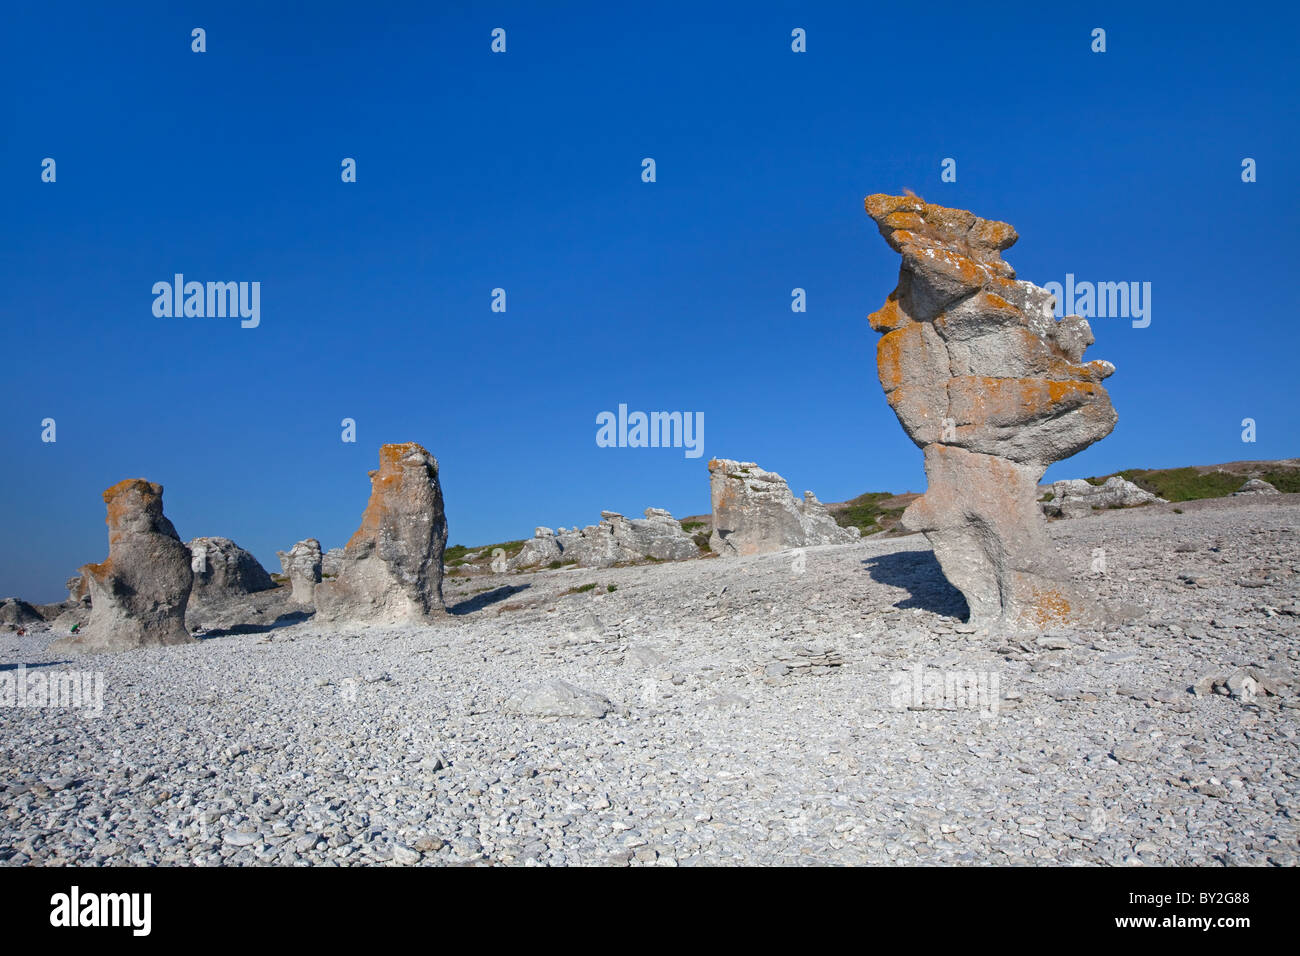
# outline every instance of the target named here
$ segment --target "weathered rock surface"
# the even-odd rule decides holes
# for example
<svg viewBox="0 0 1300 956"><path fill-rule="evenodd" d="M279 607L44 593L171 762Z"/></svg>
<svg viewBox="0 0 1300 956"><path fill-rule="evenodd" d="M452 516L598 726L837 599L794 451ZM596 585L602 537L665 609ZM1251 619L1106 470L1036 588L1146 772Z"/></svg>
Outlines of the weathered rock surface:
<svg viewBox="0 0 1300 956"><path fill-rule="evenodd" d="M332 548L322 554L321 572L324 577L333 577L337 576L343 566L344 548Z"/></svg>
<svg viewBox="0 0 1300 956"><path fill-rule="evenodd" d="M947 577L966 597L973 624L1036 628L1095 618L1104 613L1069 583L1048 543L1044 518L1036 500L1036 487L1048 465L1076 453L1109 434L1118 419L1101 381L1115 371L1108 361L1082 362L1082 353L1094 340L1087 320L1074 315L1056 321L1050 292L1020 280L1000 255L1019 238L1012 226L906 196L875 195L866 198L866 208L891 248L903 255L899 284L882 308L870 316L871 327L882 334L877 351L878 374L889 402L910 438L924 450L929 488L903 514L904 527L925 532Z"/></svg>
<svg viewBox="0 0 1300 956"><path fill-rule="evenodd" d="M1168 503L1164 500L1117 475L1109 478L1100 486L1083 479L1073 479L1054 482L1051 486L1052 499L1042 502L1042 510L1047 517L1077 518L1091 515L1097 510L1128 507L1157 503Z"/></svg>
<svg viewBox="0 0 1300 956"><path fill-rule="evenodd" d="M109 555L104 562L83 567L91 599L89 621L76 634L52 645L58 652L108 652L147 646L179 644L194 641L185 628L185 614L193 581L190 552L163 513L162 486L142 479L127 479L104 491L109 531Z"/></svg>
<svg viewBox="0 0 1300 956"><path fill-rule="evenodd" d="M599 719L609 713L613 706L607 698L599 694L576 686L561 680L553 680L526 689L508 699L505 705L506 712L537 716L594 718Z"/></svg>
<svg viewBox="0 0 1300 956"><path fill-rule="evenodd" d="M650 559L664 561L682 560L699 556L699 547L667 510L647 507L644 519L630 519L613 511L602 511L599 524L580 529L561 530L558 534L540 526L510 564L511 568L542 567L554 561L573 562L583 567L610 567L617 564Z"/></svg>
<svg viewBox="0 0 1300 956"><path fill-rule="evenodd" d="M0 628L14 630L31 624L43 622L45 618L36 608L28 603L17 598L7 598L0 601Z"/></svg>
<svg viewBox="0 0 1300 956"><path fill-rule="evenodd" d="M360 526L345 548L337 577L315 588L317 612L328 619L354 619L392 622L424 619L444 608L442 592L443 554L448 536L436 459L418 443L384 444L380 450L380 469L370 472L372 492Z"/></svg>
<svg viewBox="0 0 1300 956"><path fill-rule="evenodd" d="M811 491L805 491L803 501L796 499L781 475L763 469L753 462L713 459L709 464L713 530L710 541L713 550L724 555L751 555L792 548L851 542L861 536L857 528L840 528Z"/></svg>
<svg viewBox="0 0 1300 956"><path fill-rule="evenodd" d="M271 589L276 586L268 573L252 554L241 548L230 539L222 537L196 537L189 542L194 583L191 593L191 602L218 601Z"/></svg>
<svg viewBox="0 0 1300 956"><path fill-rule="evenodd" d="M297 543L287 552L280 552L282 567L292 586L292 601L299 604L309 605L314 604L316 586L321 583L323 570L323 557L319 541L315 539L306 539Z"/></svg>
<svg viewBox="0 0 1300 956"><path fill-rule="evenodd" d="M1280 494L1279 490L1270 483L1262 479L1256 478L1251 478L1244 483L1238 491L1232 493L1233 497L1239 496L1258 495L1271 495Z"/></svg>

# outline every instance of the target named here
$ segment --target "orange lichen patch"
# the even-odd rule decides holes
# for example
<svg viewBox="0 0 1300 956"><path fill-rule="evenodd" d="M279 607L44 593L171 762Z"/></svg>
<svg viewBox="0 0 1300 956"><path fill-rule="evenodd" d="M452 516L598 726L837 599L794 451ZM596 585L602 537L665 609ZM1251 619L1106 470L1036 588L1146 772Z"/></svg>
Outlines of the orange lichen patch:
<svg viewBox="0 0 1300 956"><path fill-rule="evenodd" d="M889 332L900 328L914 321L904 313L896 296L892 294L890 298L882 308L870 314L868 320L872 329L879 332Z"/></svg>
<svg viewBox="0 0 1300 956"><path fill-rule="evenodd" d="M994 250L1001 251L1013 245L1018 239L1018 234L1014 227L1008 223L993 220L977 219L970 231L969 236L970 241Z"/></svg>
<svg viewBox="0 0 1300 956"><path fill-rule="evenodd" d="M874 219L878 221L897 211L918 212L925 208L925 202L917 197L897 196L886 194L873 194L866 197L864 201L865 210Z"/></svg>
<svg viewBox="0 0 1300 956"><path fill-rule="evenodd" d="M877 347L877 364L880 381L886 394L903 384L903 354L914 349L924 348L924 341L921 337L922 323L913 323L885 334L879 341Z"/></svg>
<svg viewBox="0 0 1300 956"><path fill-rule="evenodd" d="M979 376L958 376L947 382L952 415L961 421L1003 426L1028 422L1092 403L1109 403L1104 389L1094 383L1075 380L1063 381L1039 378L995 378Z"/></svg>
<svg viewBox="0 0 1300 956"><path fill-rule="evenodd" d="M161 498L163 490L162 486L150 482L145 479L137 478L120 481L102 492L107 508L106 523L112 528L116 527L127 513L146 508L154 501ZM133 495L140 496L137 504L133 499Z"/></svg>
<svg viewBox="0 0 1300 956"><path fill-rule="evenodd" d="M98 582L104 582L113 571L113 563L110 556L102 562L94 564L87 564L77 570L88 578L93 578ZM85 588L81 588L81 593L84 593Z"/></svg>
<svg viewBox="0 0 1300 956"><path fill-rule="evenodd" d="M1025 616L1040 629L1069 622L1074 619L1075 612L1069 599L1059 589L1034 587L1032 591L1032 599L1025 611Z"/></svg>
<svg viewBox="0 0 1300 956"><path fill-rule="evenodd" d="M345 549L350 549L367 541L376 539L388 512L387 502L400 495L406 475L405 462L411 455L419 455L422 460L428 459L426 474L435 473L432 457L418 442L384 444L380 450L380 469L369 473L372 483L372 491L359 528L346 544Z"/></svg>
<svg viewBox="0 0 1300 956"><path fill-rule="evenodd" d="M890 228L917 231L924 229L926 221L916 212L909 212L898 211L884 217L881 224Z"/></svg>

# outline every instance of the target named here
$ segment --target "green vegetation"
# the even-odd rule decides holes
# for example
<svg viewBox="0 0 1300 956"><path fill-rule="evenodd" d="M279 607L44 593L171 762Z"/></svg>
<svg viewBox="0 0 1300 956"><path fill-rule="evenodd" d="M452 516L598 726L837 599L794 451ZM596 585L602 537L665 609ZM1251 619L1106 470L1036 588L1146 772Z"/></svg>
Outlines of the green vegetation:
<svg viewBox="0 0 1300 956"><path fill-rule="evenodd" d="M700 552L706 554L711 552L710 535L703 532L698 532L692 536Z"/></svg>
<svg viewBox="0 0 1300 956"><path fill-rule="evenodd" d="M607 593L611 593L615 592L618 588L618 586L614 584L608 584L607 587Z"/></svg>
<svg viewBox="0 0 1300 956"><path fill-rule="evenodd" d="M690 533L699 528L705 527L705 522L681 522L681 526L684 532Z"/></svg>
<svg viewBox="0 0 1300 956"><path fill-rule="evenodd" d="M1194 500L1227 496L1238 490L1247 479L1247 475L1216 471L1201 473L1191 466L1173 469L1129 469L1116 473L1121 477L1154 494L1173 502ZM1268 471L1257 475L1284 493L1300 493L1300 471ZM1102 485L1109 476L1087 478L1092 485Z"/></svg>
<svg viewBox="0 0 1300 956"><path fill-rule="evenodd" d="M889 492L868 492L850 500L845 508L833 512L833 517L841 527L857 527L863 536L887 530L895 524L905 505L894 507L882 507L882 503L896 496Z"/></svg>
<svg viewBox="0 0 1300 956"><path fill-rule="evenodd" d="M523 538L515 541L510 541L481 546L471 547L456 545L446 548L443 556L444 566L448 568L457 568L467 563L490 562L495 549L502 549L507 559L512 558L520 552L526 542ZM477 557L471 560L465 556L477 552Z"/></svg>
<svg viewBox="0 0 1300 956"><path fill-rule="evenodd" d="M594 582L574 587L567 590L564 594L578 594L590 591L597 587L597 583Z"/></svg>

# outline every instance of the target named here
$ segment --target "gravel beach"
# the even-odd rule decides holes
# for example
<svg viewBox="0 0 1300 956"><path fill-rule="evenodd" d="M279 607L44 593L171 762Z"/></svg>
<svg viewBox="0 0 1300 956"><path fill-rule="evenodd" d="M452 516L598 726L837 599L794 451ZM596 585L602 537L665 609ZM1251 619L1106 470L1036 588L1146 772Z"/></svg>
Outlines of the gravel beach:
<svg viewBox="0 0 1300 956"><path fill-rule="evenodd" d="M946 581L921 534L757 556L621 567L448 577L446 619L428 627L323 627L308 620L251 633L210 636L196 644L79 658L47 651L59 634L40 624L23 637L0 635L0 675L29 686L74 671L102 676L102 716L89 707L2 706L0 862L7 864L392 865L1024 864L1295 865L1298 861L1297 663L1300 658L1300 494L1131 508L1050 523L1049 536L1077 580L1108 604L1138 606L1135 620L1103 629L991 636L962 623L964 600Z"/></svg>

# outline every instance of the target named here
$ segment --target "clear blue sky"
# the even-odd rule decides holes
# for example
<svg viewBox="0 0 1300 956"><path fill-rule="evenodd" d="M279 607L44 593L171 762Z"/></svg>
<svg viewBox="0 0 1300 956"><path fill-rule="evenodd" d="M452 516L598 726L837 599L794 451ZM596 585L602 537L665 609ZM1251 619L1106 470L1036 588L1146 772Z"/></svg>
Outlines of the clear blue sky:
<svg viewBox="0 0 1300 956"><path fill-rule="evenodd" d="M679 516L708 510L708 457L752 459L832 502L869 490L923 490L922 458L887 407L873 367L877 337L864 321L895 285L899 262L861 208L865 194L903 190L1015 224L1023 238L1007 255L1023 279L1152 282L1151 327L1098 318L1090 357L1116 363L1109 386L1120 420L1114 435L1048 472L1048 477L1300 454L1296 403L1297 119L1296 8L1102 4L656 4L501 4L7 4L0 40L4 140L0 156L0 307L5 335L0 502L0 594L54 601L77 566L107 554L102 489L127 476L159 481L180 536L228 535L277 571L275 552L308 535L341 546L359 523L381 442L419 440L440 459L451 543L486 543L659 505ZM261 281L261 327L247 331L232 319L154 318L151 286L178 271L192 279ZM704 458L687 459L680 449L598 449L595 417L618 407L705 413ZM358 160L358 183L340 182L342 158ZM507 53L489 52L492 28L507 29ZM942 158L957 159L958 182L940 183ZM1241 158L1257 159L1258 183L1241 182ZM207 53L191 53L191 28L207 29ZM807 289L808 312L790 312L792 288ZM1258 443L1242 444L1242 418L1257 419ZM1090 52L1092 28L1107 29L1107 53ZM806 29L808 53L790 52L792 28ZM357 420L358 442L340 442L342 418ZM507 289L507 313L490 311L492 288ZM57 443L41 443L41 419L57 420ZM657 183L641 182L642 158L657 160ZM42 158L57 160L57 182L41 183Z"/></svg>

